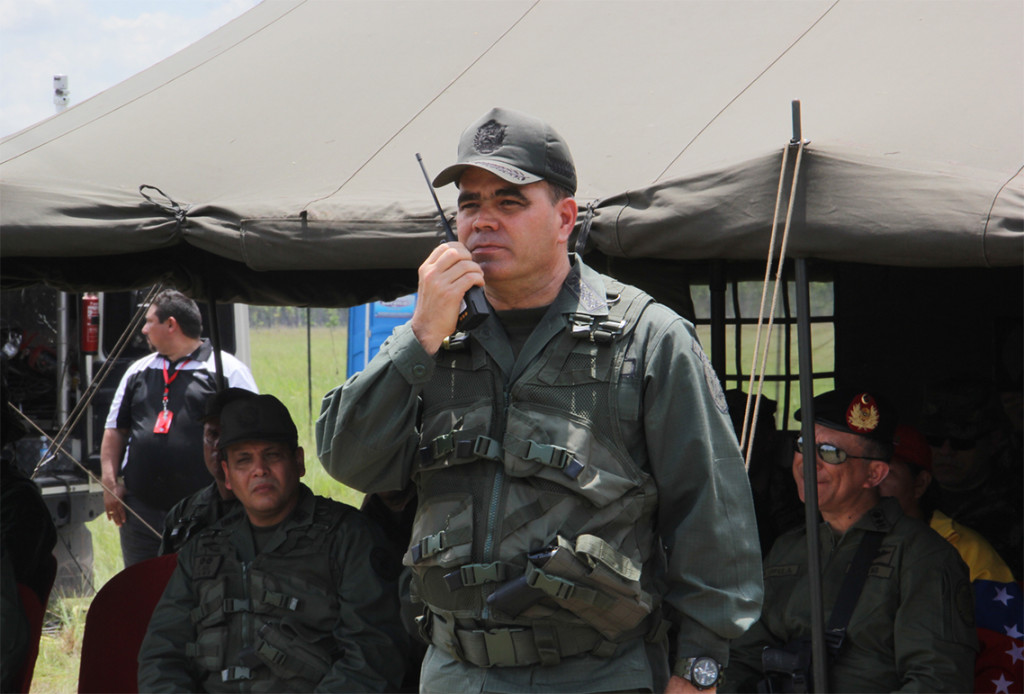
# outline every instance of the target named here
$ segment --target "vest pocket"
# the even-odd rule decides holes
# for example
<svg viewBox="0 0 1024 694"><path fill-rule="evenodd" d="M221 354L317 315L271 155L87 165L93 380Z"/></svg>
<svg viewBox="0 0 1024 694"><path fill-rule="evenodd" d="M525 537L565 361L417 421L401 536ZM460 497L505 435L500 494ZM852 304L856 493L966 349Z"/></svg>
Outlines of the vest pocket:
<svg viewBox="0 0 1024 694"><path fill-rule="evenodd" d="M319 682L330 669L331 661L330 654L316 643L318 635L310 633L296 624L291 624L287 618L277 622L266 622L258 631L255 652L261 661L266 664L274 676L283 680L303 679L314 683Z"/></svg>
<svg viewBox="0 0 1024 694"><path fill-rule="evenodd" d="M421 505L416 517L412 533L412 544L403 557L403 563L407 566L427 567L432 566L450 567L463 565L471 556L473 528L473 508L472 497L467 495L428 498L428 503Z"/></svg>
<svg viewBox="0 0 1024 694"><path fill-rule="evenodd" d="M619 459L614 450L603 442L599 433L589 426L566 417L558 412L536 409L527 410L514 407L509 410L507 432L503 441L505 471L513 477L538 477L568 488L584 497L599 508L603 508L643 484L643 476L632 462Z"/></svg>
<svg viewBox="0 0 1024 694"><path fill-rule="evenodd" d="M201 629L195 643L186 645L186 655L190 657L197 668L204 671L213 672L217 671L224 667L225 662L224 655L227 649L228 637L228 629L226 625L221 627L205 628Z"/></svg>

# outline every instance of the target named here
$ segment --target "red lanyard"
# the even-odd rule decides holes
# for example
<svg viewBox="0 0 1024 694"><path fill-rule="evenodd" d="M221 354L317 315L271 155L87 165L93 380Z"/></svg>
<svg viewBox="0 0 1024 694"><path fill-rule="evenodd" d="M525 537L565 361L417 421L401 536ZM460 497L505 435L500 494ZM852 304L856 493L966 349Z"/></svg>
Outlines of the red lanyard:
<svg viewBox="0 0 1024 694"><path fill-rule="evenodd" d="M175 370L172 375L168 376L168 361L165 356L163 366L163 377L165 386L163 393L163 399L162 403L164 412L168 410L169 386L177 377L183 368L190 360L190 358L186 358Z"/></svg>

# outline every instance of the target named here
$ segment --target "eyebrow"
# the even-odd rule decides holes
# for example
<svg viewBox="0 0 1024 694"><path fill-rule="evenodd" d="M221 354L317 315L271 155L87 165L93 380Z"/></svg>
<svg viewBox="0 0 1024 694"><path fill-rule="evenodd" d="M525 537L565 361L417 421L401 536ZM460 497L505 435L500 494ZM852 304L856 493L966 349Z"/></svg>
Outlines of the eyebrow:
<svg viewBox="0 0 1024 694"><path fill-rule="evenodd" d="M525 201L529 199L522 193L520 188L516 186L510 186L497 189L491 197L513 197ZM457 199L458 205L468 201L477 201L482 199L482 195L477 192L461 192Z"/></svg>

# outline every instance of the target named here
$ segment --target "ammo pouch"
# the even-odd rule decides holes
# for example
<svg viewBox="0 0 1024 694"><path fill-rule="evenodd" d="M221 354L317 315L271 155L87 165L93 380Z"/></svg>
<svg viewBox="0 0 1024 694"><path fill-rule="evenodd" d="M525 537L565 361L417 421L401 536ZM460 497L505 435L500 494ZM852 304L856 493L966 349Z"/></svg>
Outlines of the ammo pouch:
<svg viewBox="0 0 1024 694"><path fill-rule="evenodd" d="M316 642L321 635L307 633L297 625L283 620L265 623L258 631L254 652L261 663L267 666L273 675L280 680L291 681L302 679L314 685L324 678L331 666L331 657Z"/></svg>
<svg viewBox="0 0 1024 694"><path fill-rule="evenodd" d="M655 600L639 586L640 568L601 539L592 535L580 535L574 546L563 537L558 537L557 544L529 554L526 569L522 576L507 583L488 597L488 604L513 617L517 617L542 600L549 600L574 614L609 640L618 642L645 632L644 620L654 611Z"/></svg>
<svg viewBox="0 0 1024 694"><path fill-rule="evenodd" d="M758 684L758 692L763 694L786 693L804 693L813 691L811 661L812 647L809 639L797 639L778 648L766 647L762 652L762 670L765 676Z"/></svg>

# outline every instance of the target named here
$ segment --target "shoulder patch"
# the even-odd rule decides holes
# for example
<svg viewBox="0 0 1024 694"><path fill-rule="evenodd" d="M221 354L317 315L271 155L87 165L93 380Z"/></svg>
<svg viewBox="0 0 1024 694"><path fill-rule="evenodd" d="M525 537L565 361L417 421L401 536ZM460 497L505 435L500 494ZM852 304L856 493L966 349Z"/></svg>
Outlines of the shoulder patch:
<svg viewBox="0 0 1024 694"><path fill-rule="evenodd" d="M717 409L723 414L728 414L728 407L725 394L717 375L714 370L707 356L697 340L695 339L691 343L693 352L701 360L707 387Z"/></svg>
<svg viewBox="0 0 1024 694"><path fill-rule="evenodd" d="M223 559L223 555L218 554L214 555L198 555L195 559L193 575L194 579L206 579L211 578L217 575Z"/></svg>
<svg viewBox="0 0 1024 694"><path fill-rule="evenodd" d="M964 624L973 629L975 626L975 602L974 591L969 583L962 580L955 589L955 601L957 612Z"/></svg>

